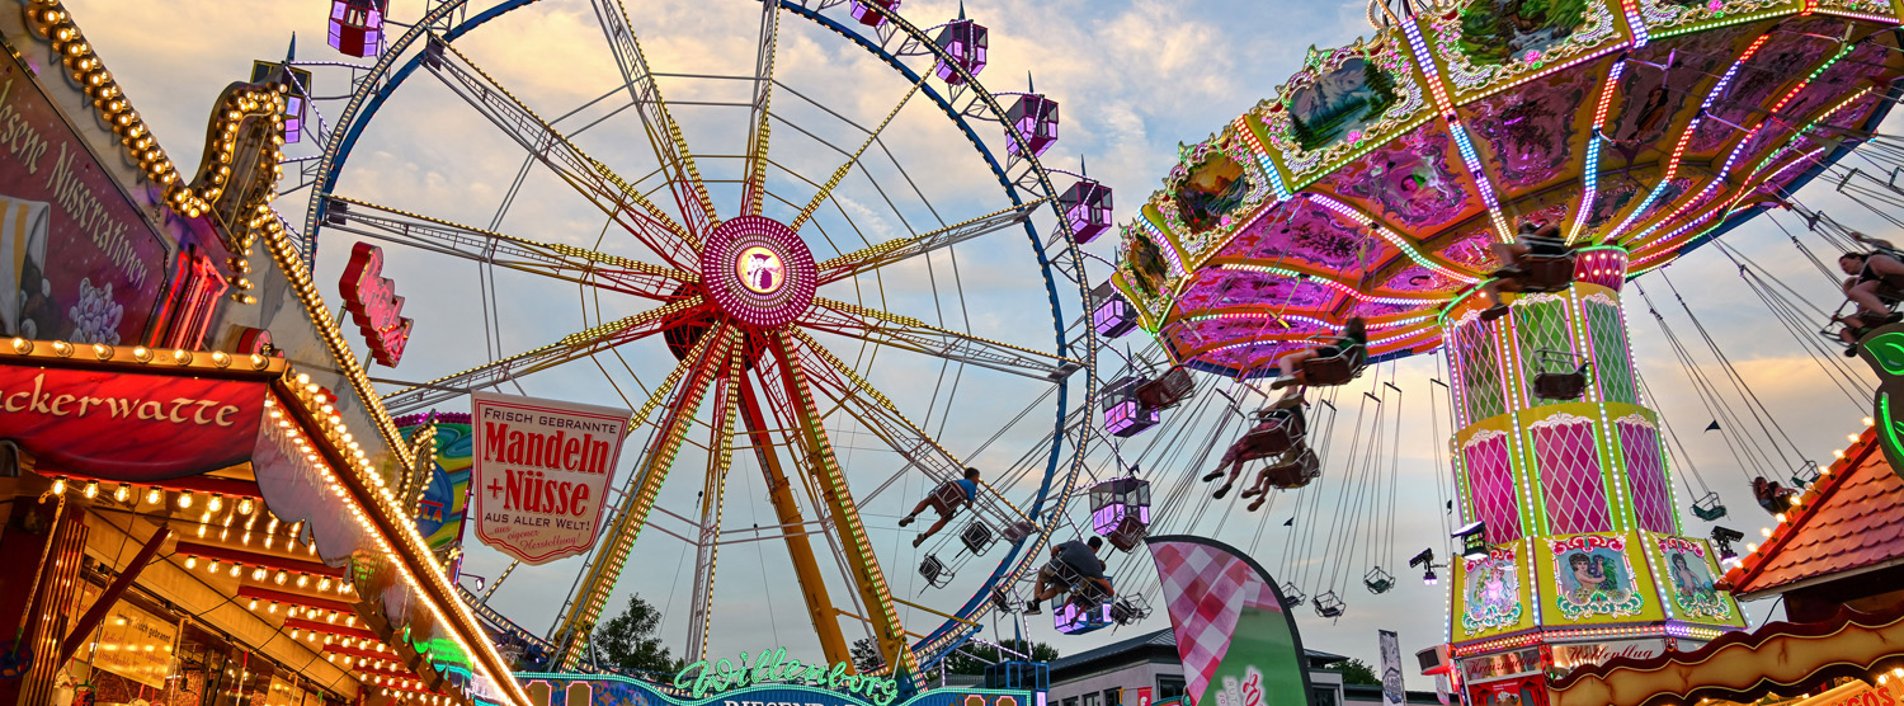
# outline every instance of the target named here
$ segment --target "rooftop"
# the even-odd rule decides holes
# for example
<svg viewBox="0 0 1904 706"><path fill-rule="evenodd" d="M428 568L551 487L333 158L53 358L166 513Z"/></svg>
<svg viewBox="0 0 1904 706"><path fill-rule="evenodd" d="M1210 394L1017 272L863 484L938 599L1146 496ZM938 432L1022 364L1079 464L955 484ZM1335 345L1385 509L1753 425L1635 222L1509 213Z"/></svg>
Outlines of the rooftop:
<svg viewBox="0 0 1904 706"><path fill-rule="evenodd" d="M1786 512L1768 539L1725 575L1724 582L1743 598L1762 597L1828 578L1841 578L1897 564L1904 558L1904 481L1886 460L1873 428L1868 428L1799 498L1799 504Z"/></svg>

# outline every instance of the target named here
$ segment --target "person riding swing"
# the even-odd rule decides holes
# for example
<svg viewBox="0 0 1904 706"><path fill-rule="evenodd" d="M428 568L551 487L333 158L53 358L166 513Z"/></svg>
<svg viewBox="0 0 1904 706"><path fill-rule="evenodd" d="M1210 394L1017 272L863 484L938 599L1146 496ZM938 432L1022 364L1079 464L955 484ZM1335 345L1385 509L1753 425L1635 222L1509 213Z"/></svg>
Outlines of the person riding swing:
<svg viewBox="0 0 1904 706"><path fill-rule="evenodd" d="M1490 250L1503 265L1479 291L1480 297L1491 305L1480 314L1481 321L1492 321L1508 313L1509 309L1501 294L1547 288L1555 284L1547 272L1536 272L1536 266L1568 258L1572 251L1556 225L1528 221L1521 223L1514 243L1490 243ZM1564 279L1572 279L1569 271ZM1570 264L1564 269L1571 270Z"/></svg>
<svg viewBox="0 0 1904 706"><path fill-rule="evenodd" d="M1291 351L1277 360L1277 367L1283 377L1270 385L1270 389L1281 389L1292 386L1326 386L1346 384L1367 361L1368 338L1366 321L1360 317L1351 317L1345 324L1342 334L1327 344Z"/></svg>
<svg viewBox="0 0 1904 706"><path fill-rule="evenodd" d="M1857 306L1851 314L1833 316L1831 320L1844 325L1837 332L1838 339L1847 345L1846 356L1856 356L1856 342L1876 328L1904 320L1904 316L1892 310L1904 294L1904 258L1891 242L1853 231L1851 239L1874 248L1867 252L1847 252L1839 258L1840 269L1849 276L1842 284L1846 299Z"/></svg>
<svg viewBox="0 0 1904 706"><path fill-rule="evenodd" d="M930 507L938 512L938 520L912 541L915 548L944 528L959 508L975 503L980 473L979 469L967 467L963 478L940 484L933 492L919 502L912 511L901 519L898 524L901 528L910 525L918 515Z"/></svg>
<svg viewBox="0 0 1904 706"><path fill-rule="evenodd" d="M1303 411L1303 388L1298 387L1290 390L1274 403L1254 414L1258 422L1247 432L1230 445L1214 470L1202 478L1203 482L1212 482L1227 475L1227 481L1213 493L1213 499L1222 499L1236 483L1244 465L1248 461L1286 454L1303 447L1306 428L1306 417Z"/></svg>

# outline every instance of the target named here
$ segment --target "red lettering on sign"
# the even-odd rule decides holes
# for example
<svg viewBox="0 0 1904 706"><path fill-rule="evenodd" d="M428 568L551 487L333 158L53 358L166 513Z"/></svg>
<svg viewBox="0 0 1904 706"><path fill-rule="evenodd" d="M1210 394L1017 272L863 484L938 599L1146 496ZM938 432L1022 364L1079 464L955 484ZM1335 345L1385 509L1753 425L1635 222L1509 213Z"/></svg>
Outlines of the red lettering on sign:
<svg viewBox="0 0 1904 706"><path fill-rule="evenodd" d="M374 360L387 367L397 367L412 332L413 320L401 316L404 298L396 295L393 281L380 275L384 261L381 248L362 242L355 244L340 283L340 289L348 311L366 339Z"/></svg>

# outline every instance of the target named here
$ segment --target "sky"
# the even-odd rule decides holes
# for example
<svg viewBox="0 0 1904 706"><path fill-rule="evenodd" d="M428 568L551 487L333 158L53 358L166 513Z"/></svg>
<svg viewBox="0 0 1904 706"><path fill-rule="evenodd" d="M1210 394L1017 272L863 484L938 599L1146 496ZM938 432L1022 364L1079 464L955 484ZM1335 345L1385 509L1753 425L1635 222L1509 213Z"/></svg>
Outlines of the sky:
<svg viewBox="0 0 1904 706"><path fill-rule="evenodd" d="M1336 47L1368 33L1363 4L1293 0L1189 0L1178 2L968 0L964 12L991 28L989 63L979 78L995 93L1035 89L1061 101L1061 137L1044 162L1112 185L1123 223L1176 162L1177 145L1197 142L1275 90L1313 46ZM1445 549L1448 415L1436 359L1423 357L1387 366L1363 381L1400 389L1368 440L1356 434L1358 387L1342 392L1335 443L1361 454L1331 458L1320 485L1253 515L1233 500L1207 504L1196 485L1198 449L1216 442L1223 401L1208 390L1182 409L1184 436L1129 444L1157 490L1159 527L1216 536L1251 550L1273 573L1312 594L1334 588L1350 606L1340 621L1298 612L1308 646L1374 661L1377 629L1396 629L1410 652L1445 635L1444 592L1398 566L1422 547ZM1679 508L1711 489L1733 510L1722 523L1753 535L1772 521L1752 504L1741 450L1752 435L1778 439L1780 464L1831 460L1869 405L1838 389L1738 276L1738 267L1710 246L1642 282L1663 318L1627 296L1634 350L1656 406L1675 430ZM639 248L609 235L601 216L543 168L523 169L523 152L435 80L415 77L384 106L339 179L338 193L466 223L640 258ZM252 59L283 57L294 32L300 60L346 62L323 44L327 3L319 0L179 0L162 3L68 0L75 17L175 160L193 165L210 105L224 84L248 77ZM575 286L501 274L488 288L470 263L391 248L389 269L418 327L404 365L371 373L392 380L428 380L643 308L642 301L578 292ZM922 96L902 102L872 159L843 182L805 235L818 258L997 210L1006 203L964 136ZM774 159L768 215L791 216L813 192L833 169L910 89L909 82L831 33L788 15L778 54ZM1040 273L1022 233L1001 233L851 284L847 297L981 336L1050 350L1054 326ZM987 371L950 368L821 336L916 420L980 467L1004 470L1040 453L1055 410L1046 388ZM456 46L541 115L555 118L620 85L588 2L545 0L472 33ZM777 644L816 651L783 551L740 528L773 523L753 461L739 453L723 526L737 538L719 554L711 651L720 655ZM950 560L959 575L947 589L928 588L911 568L921 559L895 521L926 488L919 479L892 475L897 458L857 426L837 418L828 424L892 585L910 626L961 603L1000 553ZM634 28L658 73L738 76L752 71L759 4L738 0L685 3L627 0ZM659 83L710 179L733 181L747 133L745 83L670 76ZM510 392L635 408L674 362L663 347L650 345L532 377ZM689 626L688 545L645 533L613 603L634 592L665 608L664 636L682 646ZM652 168L649 144L631 113L610 113L611 100L560 120L581 147L627 176ZM1829 281L1798 256L1779 227L1763 219L1728 235L1725 242L1827 310L1837 305ZM580 566L575 560L518 569L494 598L497 607L538 632L554 617ZM658 526L688 532L706 451L690 447L676 467L692 469L664 490ZM1770 413L1763 427L1748 414L1744 429L1700 432L1714 416L1691 379L1718 380L1727 406L1744 406L1743 389ZM1026 633L1070 653L1168 624L1161 607L1147 622L1121 630L1066 637L1033 620ZM318 121L335 118L351 86L348 68L317 67ZM1878 218L1816 185L1800 197L1844 221L1880 231ZM1385 466L1396 480L1376 486L1375 502L1349 502L1347 476ZM957 15L955 0L907 0L903 14L928 27ZM351 237L337 233L320 242L317 280L332 282ZM1147 559L1126 556L1111 563L1126 587L1156 583ZM1378 563L1401 578L1393 592L1374 597L1359 587L1362 573ZM508 562L494 551L474 547L466 571L494 578ZM1103 281L1113 236L1090 246L1089 281ZM1028 502L1037 479L998 473L1010 499ZM280 198L279 210L300 224L309 190ZM1102 448L1087 460L1093 478L1117 475ZM1682 366L1662 328L1672 329L1697 358ZM417 17L424 0L392 0L394 17ZM1116 352L1143 353L1142 333L1115 342ZM1667 285L1670 281L1711 339L1711 349ZM715 183L715 200L732 205L737 187ZM1712 350L1723 351L1740 384L1733 386ZM289 147L292 158L316 154L310 141ZM948 555L949 531L926 548ZM1688 535L1711 529L1686 515ZM1756 621L1774 607L1750 605Z"/></svg>

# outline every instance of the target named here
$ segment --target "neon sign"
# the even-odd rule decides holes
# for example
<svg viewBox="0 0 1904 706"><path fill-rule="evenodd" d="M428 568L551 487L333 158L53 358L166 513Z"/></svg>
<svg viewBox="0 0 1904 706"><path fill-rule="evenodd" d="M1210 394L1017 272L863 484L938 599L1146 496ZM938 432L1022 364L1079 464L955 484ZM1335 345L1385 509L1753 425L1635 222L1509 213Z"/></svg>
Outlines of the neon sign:
<svg viewBox="0 0 1904 706"><path fill-rule="evenodd" d="M895 679L849 673L852 667L846 662L833 663L830 667L824 663L806 663L787 656L785 647L759 652L751 663L748 653L741 652L737 661L722 658L714 661L700 660L690 663L675 676L672 686L690 691L692 699L699 700L710 694L764 684L787 684L808 686L841 692L858 694L876 706L890 706L898 697L898 685Z"/></svg>
<svg viewBox="0 0 1904 706"><path fill-rule="evenodd" d="M384 260L381 248L362 242L355 244L339 286L347 309L367 340L374 360L387 367L396 367L400 361L413 327L413 320L401 316L404 299L395 294L393 281L380 275Z"/></svg>

